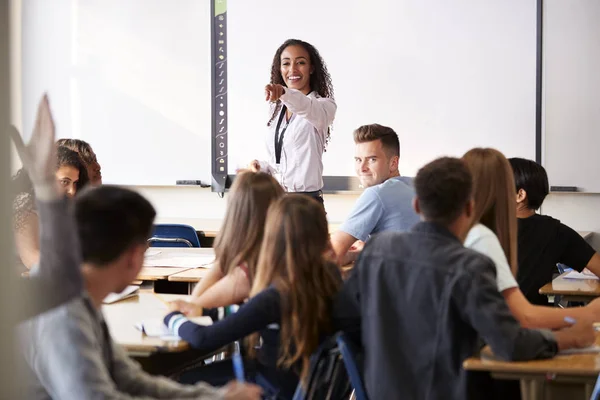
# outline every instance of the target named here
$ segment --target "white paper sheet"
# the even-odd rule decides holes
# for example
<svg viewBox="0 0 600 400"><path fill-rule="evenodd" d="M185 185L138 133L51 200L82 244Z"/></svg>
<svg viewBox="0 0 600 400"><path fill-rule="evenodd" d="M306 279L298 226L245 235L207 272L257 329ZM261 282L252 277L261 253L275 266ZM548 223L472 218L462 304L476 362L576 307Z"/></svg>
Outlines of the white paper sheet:
<svg viewBox="0 0 600 400"><path fill-rule="evenodd" d="M139 290L139 286L131 285L129 285L125 290L120 293L112 293L107 296L106 297L103 301L104 304L111 304L124 299L137 295Z"/></svg>
<svg viewBox="0 0 600 400"><path fill-rule="evenodd" d="M188 254L168 255L168 253L164 253L158 256L148 259L147 257L144 262L144 267L168 267L191 268L209 268L214 261L214 255Z"/></svg>
<svg viewBox="0 0 600 400"><path fill-rule="evenodd" d="M596 345L586 347L582 348L574 348L560 351L558 354L561 355L575 354L592 353L600 353L600 346Z"/></svg>
<svg viewBox="0 0 600 400"><path fill-rule="evenodd" d="M590 273L585 272L581 273L573 270L564 276L564 279L588 280L598 280L599 278L595 275L590 272Z"/></svg>
<svg viewBox="0 0 600 400"><path fill-rule="evenodd" d="M165 326L162 318L149 318L135 324L133 325L139 330L140 330L150 337L159 337L165 340L176 340L181 339L177 336L171 334L166 326ZM212 325L212 319L206 315L201 317L197 317L189 318L189 320L197 324L205 326Z"/></svg>

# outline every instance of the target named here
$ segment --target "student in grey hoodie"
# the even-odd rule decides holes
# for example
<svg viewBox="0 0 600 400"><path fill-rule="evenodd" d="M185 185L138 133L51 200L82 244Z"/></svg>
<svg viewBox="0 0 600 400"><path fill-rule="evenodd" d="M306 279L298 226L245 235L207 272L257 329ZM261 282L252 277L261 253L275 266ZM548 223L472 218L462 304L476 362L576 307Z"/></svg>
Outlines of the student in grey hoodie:
<svg viewBox="0 0 600 400"><path fill-rule="evenodd" d="M47 99L43 98L40 108L50 123L33 136L29 146L25 147L18 137L17 145L36 188L40 206L42 231L65 234L61 236L41 236L43 242L39 272L32 282L47 283L50 290L46 292L55 303L53 308L26 321L19 326L18 334L26 363L27 399L132 399L136 398L203 399L260 399L260 387L233 382L222 388L215 388L202 383L191 386L181 385L163 377L151 376L142 371L139 365L127 357L123 349L112 341L101 311L102 300L110 293L122 291L136 276L142 266L147 239L151 232L155 211L148 201L133 191L112 186L105 186L88 191L75 200L74 215L65 201L60 199L54 183L54 177L45 173L44 165L54 162L54 149L45 142L54 142L54 131ZM61 278L65 279L64 294L59 290L57 285Z"/></svg>

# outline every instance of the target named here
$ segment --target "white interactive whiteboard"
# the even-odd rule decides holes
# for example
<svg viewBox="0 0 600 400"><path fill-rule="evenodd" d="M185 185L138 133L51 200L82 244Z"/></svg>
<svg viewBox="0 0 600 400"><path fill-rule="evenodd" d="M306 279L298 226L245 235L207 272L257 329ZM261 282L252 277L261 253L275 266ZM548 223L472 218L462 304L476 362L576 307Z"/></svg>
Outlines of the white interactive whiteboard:
<svg viewBox="0 0 600 400"><path fill-rule="evenodd" d="M600 145L600 3L596 0L571 0L567 2L559 0L544 0L543 74L544 78L543 102L544 108L543 164L546 168L551 186L573 186L583 192L600 193L600 157L598 157Z"/></svg>
<svg viewBox="0 0 600 400"><path fill-rule="evenodd" d="M48 91L56 120L58 136L81 138L91 143L103 168L104 181L108 183L143 185L174 185L177 179L210 179L210 3L206 0L26 0L22 6L23 127L26 133L30 132L38 98L43 91Z"/></svg>
<svg viewBox="0 0 600 400"><path fill-rule="evenodd" d="M228 173L264 154L264 138L269 109L262 96L274 52L283 41L294 36L312 43L319 49L332 75L338 109L332 139L324 158L324 175L354 176L352 131L359 125L376 122L391 126L398 132L401 142L401 173L411 175L426 162L442 154L460 155L473 146L493 146L510 156L535 157L536 0L391 0L372 2L361 0L307 0L297 3L268 0L231 0L227 1L228 73ZM60 137L78 137L90 142L98 154L106 182L139 185L173 185L177 179L210 179L211 159L210 0L29 0L23 3L23 127L29 133L37 100L44 90L49 90Z"/></svg>
<svg viewBox="0 0 600 400"><path fill-rule="evenodd" d="M229 0L227 6L228 45L229 167L230 171L265 152L264 138L270 109L263 98L264 87L269 81L271 61L278 46L289 38L297 38L310 42L320 51L332 76L338 108L331 142L324 156L324 175L354 175L352 131L358 126L376 122L393 127L401 138L401 173L412 176L423 164L440 155L460 155L474 146L496 147L507 155L535 158L536 0L401 0L372 2L307 0L297 3L274 0Z"/></svg>

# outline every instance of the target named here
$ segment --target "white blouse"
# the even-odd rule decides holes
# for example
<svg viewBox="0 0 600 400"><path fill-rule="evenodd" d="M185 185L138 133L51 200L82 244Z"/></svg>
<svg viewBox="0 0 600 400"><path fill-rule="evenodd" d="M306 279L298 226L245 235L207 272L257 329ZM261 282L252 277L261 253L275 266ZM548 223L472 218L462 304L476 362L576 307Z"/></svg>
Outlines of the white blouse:
<svg viewBox="0 0 600 400"><path fill-rule="evenodd" d="M493 261L496 268L496 279L499 293L511 288L518 287L518 283L513 275L506 257L499 241L495 233L484 225L479 223L471 228L464 243L465 247L472 249L487 256Z"/></svg>
<svg viewBox="0 0 600 400"><path fill-rule="evenodd" d="M269 160L260 162L262 170L277 176L284 189L289 192L308 192L320 190L323 186L323 169L322 156L324 149L327 130L334 120L337 107L333 99L321 97L314 91L307 95L295 89L285 88L285 92L280 98L283 104L293 113L288 123L284 135L279 166L276 164L275 149L274 143L277 123L281 114L276 115L266 136L266 144ZM284 117L279 132L287 125Z"/></svg>

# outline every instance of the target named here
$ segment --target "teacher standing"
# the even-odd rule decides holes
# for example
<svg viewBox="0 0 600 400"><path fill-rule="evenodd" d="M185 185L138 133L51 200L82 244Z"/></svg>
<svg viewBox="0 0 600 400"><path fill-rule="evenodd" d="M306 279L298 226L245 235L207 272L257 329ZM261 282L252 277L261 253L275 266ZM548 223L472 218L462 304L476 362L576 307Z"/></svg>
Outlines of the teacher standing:
<svg viewBox="0 0 600 400"><path fill-rule="evenodd" d="M333 89L330 76L325 64L318 51L310 44L301 40L289 39L280 46L276 52L272 63L270 83L265 87L265 99L272 103L270 119L267 124L269 128L266 138L266 145L269 157L268 161L253 160L250 167L255 171L259 170L273 174L287 192L303 193L316 199L322 203L323 173L322 155L330 138L331 125L334 119L337 108L333 98Z"/></svg>

